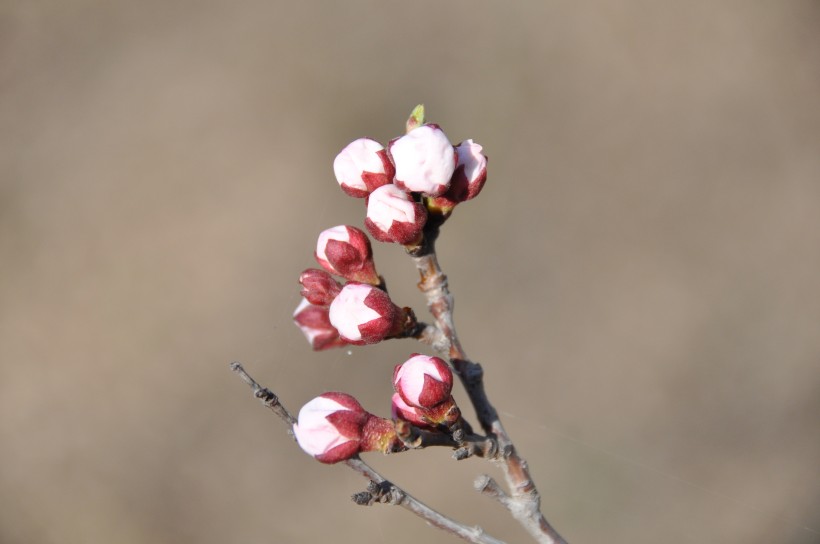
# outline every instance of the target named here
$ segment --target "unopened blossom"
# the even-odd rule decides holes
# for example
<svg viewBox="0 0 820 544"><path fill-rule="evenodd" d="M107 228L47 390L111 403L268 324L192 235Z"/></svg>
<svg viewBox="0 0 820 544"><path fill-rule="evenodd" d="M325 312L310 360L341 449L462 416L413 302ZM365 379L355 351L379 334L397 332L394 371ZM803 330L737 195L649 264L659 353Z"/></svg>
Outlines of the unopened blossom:
<svg viewBox="0 0 820 544"><path fill-rule="evenodd" d="M293 318L295 323L300 329L314 350L318 351L347 345L348 343L340 337L338 330L331 323L329 317L329 307L311 304L307 299L303 298L293 314Z"/></svg>
<svg viewBox="0 0 820 544"><path fill-rule="evenodd" d="M334 172L337 180L344 192L353 197L363 198L380 186L391 183L395 170L389 158L386 150L380 143L368 138L360 138L349 144L339 153L334 161Z"/></svg>
<svg viewBox="0 0 820 544"><path fill-rule="evenodd" d="M341 290L342 286L325 270L313 269L306 269L300 276L299 281L302 286L301 294L310 304L322 306L329 306Z"/></svg>
<svg viewBox="0 0 820 544"><path fill-rule="evenodd" d="M393 419L403 420L422 428L451 431L463 423L460 410L451 394L445 400L434 406L429 408L417 406L412 406L406 402L399 393L394 393L392 411Z"/></svg>
<svg viewBox="0 0 820 544"><path fill-rule="evenodd" d="M452 145L442 130L436 124L427 124L414 129L389 144L389 150L395 165L395 184L408 191L421 193L430 197L438 196L446 192L456 165L456 154Z"/></svg>
<svg viewBox="0 0 820 544"><path fill-rule="evenodd" d="M362 431L369 415L353 396L343 393L328 392L315 398L304 405L299 412L298 421L293 426L294 434L301 448L307 453L323 463L334 463L351 458L361 450Z"/></svg>
<svg viewBox="0 0 820 544"><path fill-rule="evenodd" d="M301 448L307 453L323 463L335 463L349 459L360 452L378 451L386 454L406 449L396 435L392 421L371 414L364 409L353 396L344 393L330 392L316 397L301 408L297 421L293 426L294 433Z"/></svg>
<svg viewBox="0 0 820 544"><path fill-rule="evenodd" d="M329 312L330 323L337 329L342 339L350 343L359 345L375 343L400 332L405 318L404 311L393 303L387 293L382 290L367 284L352 282L346 284L331 304Z"/></svg>
<svg viewBox="0 0 820 544"><path fill-rule="evenodd" d="M365 225L371 234L379 241L398 243L405 245L417 244L421 239L422 231L427 218L427 210L419 203L414 201L411 195L395 185L391 184L376 189L369 197L367 203L367 215L365 221Z"/></svg>
<svg viewBox="0 0 820 544"><path fill-rule="evenodd" d="M322 267L329 272L349 280L362 282L377 285L381 281L375 269L370 242L366 234L356 227L345 225L340 225L321 232L318 238L315 254L315 258Z"/></svg>
<svg viewBox="0 0 820 544"><path fill-rule="evenodd" d="M422 410L406 403L398 393L394 393L391 400L391 415L394 420L399 419L404 420L418 427L424 428L429 426L429 423L424 416Z"/></svg>
<svg viewBox="0 0 820 544"><path fill-rule="evenodd" d="M427 408L435 407L450 398L453 382L452 372L445 361L437 357L418 354L414 354L406 361L394 368L393 382L395 390L405 402L414 407Z"/></svg>
<svg viewBox="0 0 820 544"><path fill-rule="evenodd" d="M450 187L446 193L428 201L428 208L446 213L450 211L459 203L472 199L480 193L487 179L487 168L488 158L482 153L483 147L469 139L456 146L458 162L452 178Z"/></svg>

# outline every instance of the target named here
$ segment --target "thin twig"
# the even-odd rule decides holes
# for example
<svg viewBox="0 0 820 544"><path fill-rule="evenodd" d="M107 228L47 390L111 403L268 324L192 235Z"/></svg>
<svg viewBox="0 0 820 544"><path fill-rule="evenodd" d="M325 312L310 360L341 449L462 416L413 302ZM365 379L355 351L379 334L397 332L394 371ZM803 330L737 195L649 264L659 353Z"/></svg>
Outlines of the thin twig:
<svg viewBox="0 0 820 544"><path fill-rule="evenodd" d="M408 449L422 449L439 446L448 447L454 450L453 457L458 460L465 459L472 456L487 458L493 458L498 454L497 442L492 438L470 433L465 433L462 428L460 433L453 434L437 431L432 431L420 428L404 420L395 420L395 428L398 437Z"/></svg>
<svg viewBox="0 0 820 544"><path fill-rule="evenodd" d="M449 291L447 279L438 262L435 250L435 241L438 236L440 227L446 218L432 216L425 227L425 239L421 246L411 250L410 254L421 277L418 287L425 295L428 307L435 320L436 325L449 342L437 346L441 355L449 358L473 405L482 428L488 435L496 438L500 452L499 461L510 490L510 495L503 495L509 499L500 501L520 524L541 544L566 544L566 542L548 522L540 510L540 495L530 475L526 461L517 453L512 440L504 428L497 412L488 399L483 382L483 371L480 365L469 360L459 341L455 328L453 316L453 298ZM501 495L488 493L497 499Z"/></svg>
<svg viewBox="0 0 820 544"><path fill-rule="evenodd" d="M277 395L267 388L262 386L257 382L247 373L239 362L233 362L230 366L231 370L240 376L241 379L253 389L254 396L278 416L291 428L297 420L280 402Z"/></svg>
<svg viewBox="0 0 820 544"><path fill-rule="evenodd" d="M477 526L471 527L460 523L434 510L389 481L358 457L343 461L346 465L372 482L376 482L383 493L389 493L387 502L398 505L412 512L434 526L451 533L469 542L476 544L505 544L504 542L486 534L482 528ZM247 373L239 362L232 362L230 367L244 382L252 388L255 397L284 421L290 427L297 421L279 400L277 395L271 390L262 386ZM368 502L363 502L359 504L368 504ZM353 498L359 503L356 498L358 494Z"/></svg>

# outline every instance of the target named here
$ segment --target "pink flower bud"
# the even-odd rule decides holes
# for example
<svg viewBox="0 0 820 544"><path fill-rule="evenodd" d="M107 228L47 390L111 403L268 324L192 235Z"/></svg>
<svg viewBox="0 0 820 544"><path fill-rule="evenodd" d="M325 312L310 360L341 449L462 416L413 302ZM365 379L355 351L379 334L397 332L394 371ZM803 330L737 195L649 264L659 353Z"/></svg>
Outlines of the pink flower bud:
<svg viewBox="0 0 820 544"><path fill-rule="evenodd" d="M360 138L348 145L339 153L334 161L334 172L338 182L344 192L353 197L364 198L375 189L392 181L395 169L388 156L387 152L381 144L369 138Z"/></svg>
<svg viewBox="0 0 820 544"><path fill-rule="evenodd" d="M411 245L420 241L422 230L427 218L427 211L421 204L414 201L411 195L394 185L390 184L376 189L369 197L367 203L367 216L365 220L365 226L376 239L383 242L390 242Z"/></svg>
<svg viewBox="0 0 820 544"><path fill-rule="evenodd" d="M338 331L343 340L353 344L359 345L376 343L399 332L403 324L404 312L393 303L386 292L373 286L354 282L346 284L330 306L329 315L330 322Z"/></svg>
<svg viewBox="0 0 820 544"><path fill-rule="evenodd" d="M398 393L394 393L392 397L392 402L391 415L394 420L399 419L407 421L417 427L425 428L429 428L429 423L425 418L421 409L411 406L404 401Z"/></svg>
<svg viewBox="0 0 820 544"><path fill-rule="evenodd" d="M352 226L340 225L323 231L319 236L314 256L319 264L330 273L352 280L377 285L380 281L372 257L372 251L369 239L363 231Z"/></svg>
<svg viewBox="0 0 820 544"><path fill-rule="evenodd" d="M299 281L302 286L301 294L310 304L328 307L341 290L342 286L326 271L317 269L306 269L300 276Z"/></svg>
<svg viewBox="0 0 820 544"><path fill-rule="evenodd" d="M448 196L457 201L464 201L474 198L482 189L487 177L487 168L488 158L482 154L483 147L469 139L460 144L456 149L458 159Z"/></svg>
<svg viewBox="0 0 820 544"><path fill-rule="evenodd" d="M389 150L395 165L395 184L408 191L419 192L429 196L439 196L447 191L456 163L456 155L452 145L444 133L437 125L427 124L414 129L389 144Z"/></svg>
<svg viewBox="0 0 820 544"><path fill-rule="evenodd" d="M300 446L305 452L324 463L334 463L351 458L360 451L363 428L369 416L355 398L344 393L329 392L315 398L304 405L299 412L297 423L293 425L293 431Z"/></svg>
<svg viewBox="0 0 820 544"><path fill-rule="evenodd" d="M452 178L450 187L444 195L430 200L427 204L429 208L447 212L451 211L458 203L471 199L478 195L486 182L487 174L487 157L481 153L483 149L481 145L475 143L471 140L466 140L456 147L458 162Z"/></svg>
<svg viewBox="0 0 820 544"><path fill-rule="evenodd" d="M320 306L311 304L308 300L303 298L293 315L294 321L300 329L314 350L318 351L347 345L348 343L341 338L338 331L331 323L329 317L329 310L327 306Z"/></svg>
<svg viewBox="0 0 820 544"><path fill-rule="evenodd" d="M452 373L446 362L439 358L417 354L413 354L407 361L396 366L394 370L393 381L395 390L409 405L427 409L437 406L449 398L452 389L453 379Z"/></svg>
<svg viewBox="0 0 820 544"><path fill-rule="evenodd" d="M452 395L439 404L431 408L427 408L411 406L405 402L398 393L394 393L392 400L392 416L394 420L402 420L408 422L413 425L424 429L437 430L452 429L461 419L461 413Z"/></svg>

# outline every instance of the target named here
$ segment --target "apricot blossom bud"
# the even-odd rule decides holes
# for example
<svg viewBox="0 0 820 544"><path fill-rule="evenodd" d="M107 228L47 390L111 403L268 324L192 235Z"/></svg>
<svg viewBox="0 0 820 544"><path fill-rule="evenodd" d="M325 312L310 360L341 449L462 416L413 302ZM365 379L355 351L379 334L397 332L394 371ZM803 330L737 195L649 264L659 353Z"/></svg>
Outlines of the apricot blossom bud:
<svg viewBox="0 0 820 544"><path fill-rule="evenodd" d="M438 125L428 124L413 129L404 136L390 142L389 150L395 165L395 184L401 188L413 192L420 192L427 196L438 196L446 192L456 165L456 154L452 145Z"/></svg>
<svg viewBox="0 0 820 544"><path fill-rule="evenodd" d="M367 215L365 221L365 225L371 234L379 241L397 243L408 245L420 242L422 230L427 218L427 210L419 203L415 202L410 194L390 183L377 189L369 197L367 203Z"/></svg>
<svg viewBox="0 0 820 544"><path fill-rule="evenodd" d="M329 272L347 279L376 285L381 282L375 269L370 242L365 233L356 227L341 225L320 232L314 256L318 263Z"/></svg>
<svg viewBox="0 0 820 544"><path fill-rule="evenodd" d="M362 431L369 415L354 397L344 393L330 392L315 398L304 405L299 412L298 421L293 426L293 431L299 445L305 452L324 463L335 463L351 458L361 450Z"/></svg>
<svg viewBox="0 0 820 544"><path fill-rule="evenodd" d="M329 310L327 306L315 305L310 303L307 299L303 298L301 302L296 309L293 315L294 322L300 329L314 350L318 351L347 345L348 343L340 337L338 330L331 323L329 317Z"/></svg>
<svg viewBox="0 0 820 544"><path fill-rule="evenodd" d="M450 398L453 382L452 372L446 362L439 358L414 353L407 361L394 367L393 382L395 390L408 405L428 409L438 405Z"/></svg>
<svg viewBox="0 0 820 544"><path fill-rule="evenodd" d="M374 140L367 138L360 138L349 144L339 153L334 161L334 173L341 188L348 195L359 198L363 198L377 188L392 182L395 170L384 147Z"/></svg>
<svg viewBox="0 0 820 544"><path fill-rule="evenodd" d="M473 198L479 194L485 184L487 176L487 157L482 154L483 147L470 140L466 140L456 147L458 160L449 189L442 196L428 200L428 209L435 209L444 212L449 212L459 203Z"/></svg>
<svg viewBox="0 0 820 544"><path fill-rule="evenodd" d="M391 414L393 419L395 420L399 419L404 420L418 427L425 428L429 426L421 410L406 403L398 393L394 393L391 400L392 400Z"/></svg>
<svg viewBox="0 0 820 544"><path fill-rule="evenodd" d="M329 307L329 321L338 331L342 339L352 344L360 345L376 343L390 336L398 334L401 330L405 316L405 312L394 304L387 293L371 285L354 282L350 282L345 285Z"/></svg>
<svg viewBox="0 0 820 544"><path fill-rule="evenodd" d="M377 451L388 453L400 451L406 449L397 436L392 421L381 418L367 412L353 396L344 393L328 392L317 397L305 404L300 410L297 421L293 426L293 431L299 445L307 453L321 462L330 464L349 459L360 452Z"/></svg>
<svg viewBox="0 0 820 544"><path fill-rule="evenodd" d="M326 271L317 269L306 269L300 276L299 281L302 286L301 294L310 304L322 306L329 306L341 290L342 286Z"/></svg>

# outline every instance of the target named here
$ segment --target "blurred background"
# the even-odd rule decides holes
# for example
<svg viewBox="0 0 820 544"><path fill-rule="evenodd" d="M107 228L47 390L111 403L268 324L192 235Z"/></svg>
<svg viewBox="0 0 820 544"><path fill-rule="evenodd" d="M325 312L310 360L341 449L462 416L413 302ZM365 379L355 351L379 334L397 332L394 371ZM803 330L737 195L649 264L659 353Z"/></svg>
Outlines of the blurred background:
<svg viewBox="0 0 820 544"><path fill-rule="evenodd" d="M290 318L299 301L297 276L311 265L316 235L326 227L363 223L363 203L341 193L332 174L332 158L351 140L366 135L384 142L399 134L412 107L421 102L454 142L474 138L490 157L490 178L481 197L459 207L441 235L439 256L457 300L456 318L467 353L485 366L489 392L541 489L545 514L571 543L806 543L820 542L820 4L815 1L573 2L418 1L414 2L6 1L0 11L0 543L171 543L454 542L399 507L357 507L347 499L367 483L347 468L323 466L305 455L227 367L236 359L294 410L321 391L346 390L376 414L389 415L391 367L423 347L409 340L314 354ZM394 481L434 507L512 543L528 541L498 505L472 491L473 477L495 469L483 460L451 461L447 450L365 457ZM426 316L413 267L400 247L376 245L377 268L387 277L394 300Z"/></svg>

